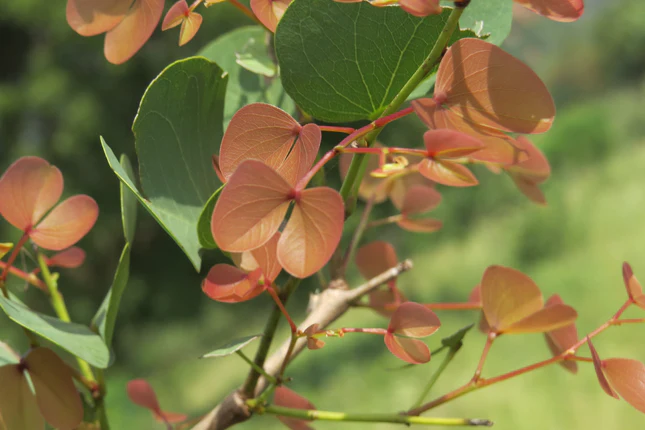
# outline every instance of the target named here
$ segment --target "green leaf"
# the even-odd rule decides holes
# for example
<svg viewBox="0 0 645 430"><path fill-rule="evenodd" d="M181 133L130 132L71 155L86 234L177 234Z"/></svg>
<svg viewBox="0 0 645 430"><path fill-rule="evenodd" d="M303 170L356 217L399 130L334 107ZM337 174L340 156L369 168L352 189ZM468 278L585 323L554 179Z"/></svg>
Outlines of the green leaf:
<svg viewBox="0 0 645 430"><path fill-rule="evenodd" d="M347 4L326 0L294 0L286 11L277 28L275 36L276 51L285 90L304 111L318 119L330 122L344 122L376 118L396 95L429 54L451 11L446 8L441 16L433 15L422 19L413 16L397 7L375 7L365 2ZM453 39L463 36L458 32L454 32Z"/></svg>
<svg viewBox="0 0 645 430"><path fill-rule="evenodd" d="M295 106L293 102L286 94L279 79L275 78L271 79L247 70L237 62L238 55L242 55L247 52L250 44L257 47L265 47L264 53L268 52L265 42L268 33L260 26L248 26L236 29L216 39L201 50L198 54L216 62L228 73L229 77L226 95L224 118L224 125L227 126L232 116L242 107L248 104L258 102L268 103L279 107L289 113L295 113ZM247 68L250 63L242 61ZM259 55L255 59L260 60Z"/></svg>
<svg viewBox="0 0 645 430"><path fill-rule="evenodd" d="M258 335L254 335L236 339L206 354L200 358L214 358L227 356L232 354L243 348L250 343L262 336L261 334L256 334Z"/></svg>
<svg viewBox="0 0 645 430"><path fill-rule="evenodd" d="M447 347L453 349L457 349L461 347L463 339L468 331L474 326L474 323L469 325L462 328L456 332L449 336L441 340L442 344Z"/></svg>
<svg viewBox="0 0 645 430"><path fill-rule="evenodd" d="M79 324L65 322L53 317L36 312L30 309L15 298L10 299L0 296L0 306L11 320L37 334L47 339L65 350L87 362L91 365L100 369L106 368L110 362L110 353L102 338L87 327Z"/></svg>
<svg viewBox="0 0 645 430"><path fill-rule="evenodd" d="M509 0L475 0L466 8L460 20L460 26L462 30L469 29L476 33L477 36L482 37L488 35L486 41L494 44L499 45L504 41L511 31L513 2Z"/></svg>
<svg viewBox="0 0 645 430"><path fill-rule="evenodd" d="M9 346L9 345L5 343L0 341L0 366L2 366L10 364L14 364L19 362L20 358Z"/></svg>
<svg viewBox="0 0 645 430"><path fill-rule="evenodd" d="M124 231L124 235L127 243L131 244L133 240L136 226L137 208L137 202L136 195L127 187L122 182L120 185L120 198L122 222ZM131 163L126 154L121 154L120 163L127 176L133 181L134 175Z"/></svg>
<svg viewBox="0 0 645 430"><path fill-rule="evenodd" d="M175 241L189 258L196 270L201 267L200 246L196 231L198 218L205 203L220 184L211 164L211 155L216 153L223 134L222 125L223 106L226 78L222 70L215 64L203 58L190 58L173 63L167 68L151 83L143 97L133 128L135 134L144 198L105 142L101 140L108 162L123 184L130 189L144 206Z"/></svg>
<svg viewBox="0 0 645 430"><path fill-rule="evenodd" d="M112 285L100 307L92 321L92 327L96 327L107 345L111 347L115 324L121 299L126 287L129 278L130 258L130 244L126 243L123 249L115 274Z"/></svg>
<svg viewBox="0 0 645 430"><path fill-rule="evenodd" d="M246 44L240 52L236 53L236 63L245 69L254 73L268 77L274 77L277 72L277 66L269 55L269 48L263 39L252 38L248 40Z"/></svg>
<svg viewBox="0 0 645 430"><path fill-rule="evenodd" d="M199 217L197 227L197 232L200 245L207 249L217 249L218 247L212 235L211 228L211 220L215 205L224 186L223 185L217 189L209 199L203 209Z"/></svg>

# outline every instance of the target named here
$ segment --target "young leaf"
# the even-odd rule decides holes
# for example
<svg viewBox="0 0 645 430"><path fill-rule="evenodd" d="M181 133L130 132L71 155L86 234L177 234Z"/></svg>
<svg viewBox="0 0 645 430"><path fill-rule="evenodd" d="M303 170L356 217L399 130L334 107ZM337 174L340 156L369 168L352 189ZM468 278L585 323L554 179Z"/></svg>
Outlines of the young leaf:
<svg viewBox="0 0 645 430"><path fill-rule="evenodd" d="M587 343L589 347L592 357L595 371L600 385L603 390L608 395L617 399L619 398L617 393L613 390L606 378L603 368L605 364L601 360L595 348L592 343L591 339L587 336Z"/></svg>
<svg viewBox="0 0 645 430"><path fill-rule="evenodd" d="M517 3L534 12L556 21L567 22L575 21L581 17L584 11L584 4L583 0L513 0Z"/></svg>
<svg viewBox="0 0 645 430"><path fill-rule="evenodd" d="M151 410L157 420L169 423L180 422L186 420L186 415L166 412L161 410L160 406L155 393L153 389L148 382L142 379L137 379L135 380L129 381L126 388L128 396L133 403L144 408Z"/></svg>
<svg viewBox="0 0 645 430"><path fill-rule="evenodd" d="M292 0L251 0L250 5L252 10L256 16L269 31L275 32L278 23L281 19Z"/></svg>
<svg viewBox="0 0 645 430"><path fill-rule="evenodd" d="M248 336L237 339L227 343L204 355L199 358L217 358L227 356L232 354L240 350L249 344L262 336L260 333L256 335Z"/></svg>
<svg viewBox="0 0 645 430"><path fill-rule="evenodd" d="M639 411L645 413L645 365L639 361L621 358L612 358L603 361L603 369L606 376L614 389L622 398Z"/></svg>
<svg viewBox="0 0 645 430"><path fill-rule="evenodd" d="M426 344L417 339L406 338L396 336L391 333L387 333L384 337L385 344L390 352L397 357L411 364L421 364L429 362L431 358L431 354Z"/></svg>
<svg viewBox="0 0 645 430"><path fill-rule="evenodd" d="M34 386L38 406L46 421L54 427L62 429L74 429L80 424L83 418L83 407L80 396L74 384L71 371L67 365L50 349L40 347L32 350L25 359L25 363Z"/></svg>
<svg viewBox="0 0 645 430"><path fill-rule="evenodd" d="M35 396L30 389L29 384L20 365L8 365L0 367L0 406L0 423L4 422L6 429L33 430L42 430L45 424L42 416L38 408Z"/></svg>
<svg viewBox="0 0 645 430"><path fill-rule="evenodd" d="M440 328L441 324L440 320L433 311L420 304L412 302L405 302L399 306L392 316L388 328L388 332L405 336L417 338L429 336L435 332Z"/></svg>
<svg viewBox="0 0 645 430"><path fill-rule="evenodd" d="M383 316L390 318L399 305L407 300L403 294L399 291L394 282L390 282L387 289L381 289L371 292L368 296L368 303L370 308L371 308Z"/></svg>
<svg viewBox="0 0 645 430"><path fill-rule="evenodd" d="M382 184L383 178L376 178L369 174L365 174L359 186L358 195L363 201L367 201L373 199L375 204L381 203L387 200L390 187L384 186L379 186ZM339 170L343 180L346 176L354 155L347 153L342 153L339 157ZM367 163L366 172L371 172L379 168L379 157L372 155L366 155L367 159ZM384 146L377 142L372 146L380 149Z"/></svg>
<svg viewBox="0 0 645 430"><path fill-rule="evenodd" d="M72 247L57 253L50 257L46 259L47 265L51 267L76 268L81 266L86 258L86 254L84 250L78 247Z"/></svg>
<svg viewBox="0 0 645 430"><path fill-rule="evenodd" d="M419 171L424 177L441 184L449 186L461 187L474 186L479 183L475 176L465 166L446 160L425 158L419 165Z"/></svg>
<svg viewBox="0 0 645 430"><path fill-rule="evenodd" d="M83 36L92 36L107 32L112 29L121 21L128 11L132 3L131 0L67 0L66 15L67 21L71 28L79 34Z"/></svg>
<svg viewBox="0 0 645 430"><path fill-rule="evenodd" d="M439 4L439 0L400 0L399 3L400 7L407 12L413 15L422 18L431 15L439 15L442 13L442 9Z"/></svg>
<svg viewBox="0 0 645 430"><path fill-rule="evenodd" d="M285 271L299 278L305 278L317 272L329 261L341 238L344 221L344 206L343 201L339 193L331 188L323 187L306 189L300 193L300 198L297 200L290 218L278 244L278 259Z"/></svg>
<svg viewBox="0 0 645 430"><path fill-rule="evenodd" d="M202 16L199 14L192 11L196 3L193 7L189 7L185 0L179 0L169 9L162 23L162 31L181 25L179 41L179 46L182 46L190 41L194 37L202 23Z"/></svg>
<svg viewBox="0 0 645 430"><path fill-rule="evenodd" d="M397 266L398 260L395 249L389 242L381 241L373 241L359 248L356 254L355 261L357 267L363 277L369 280L379 275L388 269Z"/></svg>
<svg viewBox="0 0 645 430"><path fill-rule="evenodd" d="M559 355L566 351L578 342L578 333L575 324L571 324L555 330L546 332L545 337L547 345L553 356ZM578 367L577 362L570 360L564 360L559 363L567 370L573 373L577 373ZM552 305L563 304L563 302L559 295L555 294L548 299L545 305L547 307Z"/></svg>
<svg viewBox="0 0 645 430"><path fill-rule="evenodd" d="M546 200L538 185L546 181L550 175L550 166L548 161L539 149L523 136L519 136L515 141L518 147L528 155L528 159L512 165L506 166L505 169L520 191L536 204L546 205Z"/></svg>
<svg viewBox="0 0 645 430"><path fill-rule="evenodd" d="M441 229L443 225L442 221L430 218L416 219L404 218L397 221L397 225L403 229L411 232L420 233L432 233L437 231Z"/></svg>
<svg viewBox="0 0 645 430"><path fill-rule="evenodd" d="M554 330L568 326L574 323L577 318L577 313L572 307L562 304L552 304L534 313L511 325L501 332L509 334L532 333L540 333Z"/></svg>
<svg viewBox="0 0 645 430"><path fill-rule="evenodd" d="M265 285L258 282L262 274L260 267L249 274L233 266L226 264L217 264L210 269L207 276L202 283L202 289L204 293L214 300L227 303L235 303L249 300L261 294L265 289Z"/></svg>
<svg viewBox="0 0 645 430"><path fill-rule="evenodd" d="M476 126L517 133L541 133L550 129L555 113L555 107L548 90L538 76L526 65L501 49L494 45L478 39L469 38L456 41L448 50L440 64L435 87L435 102L442 107L443 114L460 117Z"/></svg>
<svg viewBox="0 0 645 430"><path fill-rule="evenodd" d="M414 185L409 188L401 205L397 206L396 202L393 202L399 211L404 215L408 215L419 214L431 211L437 207L440 204L442 197L440 193L431 187L420 185Z"/></svg>
<svg viewBox="0 0 645 430"><path fill-rule="evenodd" d="M277 278L282 269L277 257L277 249L281 233L277 231L270 240L260 247L250 251L246 251L240 254L232 254L231 257L233 261L238 267L247 272L251 272L260 268L266 283L271 283Z"/></svg>
<svg viewBox="0 0 645 430"><path fill-rule="evenodd" d="M290 408L310 410L316 410L315 406L309 401L288 388L282 386L278 386L275 391L273 402L275 405ZM284 424L292 430L313 430L313 428L309 426L305 420L297 419L288 417L278 416L278 419Z"/></svg>

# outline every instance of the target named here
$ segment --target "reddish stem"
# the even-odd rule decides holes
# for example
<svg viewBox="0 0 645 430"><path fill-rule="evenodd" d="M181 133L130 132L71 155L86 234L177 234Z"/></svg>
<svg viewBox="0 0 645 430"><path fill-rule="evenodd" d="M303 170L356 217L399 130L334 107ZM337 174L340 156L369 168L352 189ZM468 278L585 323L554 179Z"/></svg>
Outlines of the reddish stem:
<svg viewBox="0 0 645 430"><path fill-rule="evenodd" d="M291 318L275 290L272 286L268 286L267 290L272 297L276 304L280 309L283 314L287 320L290 326L292 334L296 334L298 330L296 325Z"/></svg>
<svg viewBox="0 0 645 430"><path fill-rule="evenodd" d="M35 273L27 273L13 266L8 268L9 273L13 275L23 279L36 287L41 289L45 292L48 293L47 287L40 279L36 277ZM4 269L7 268L7 263L0 261L0 268Z"/></svg>
<svg viewBox="0 0 645 430"><path fill-rule="evenodd" d="M321 131L334 132L349 134L353 133L356 129L349 127L328 126L323 125L319 125L319 127Z"/></svg>
<svg viewBox="0 0 645 430"><path fill-rule="evenodd" d="M639 318L637 319L618 319L613 321L612 324L613 325L618 325L634 323L645 323L645 318Z"/></svg>
<svg viewBox="0 0 645 430"><path fill-rule="evenodd" d="M497 334L493 332L490 332L487 337L485 345L479 362L472 379L473 382L477 382L480 378L483 368L486 359L492 345L497 336Z"/></svg>
<svg viewBox="0 0 645 430"><path fill-rule="evenodd" d="M379 118L373 122L376 128L380 128L393 121L408 115L414 112L413 107L408 107L392 114L384 117Z"/></svg>
<svg viewBox="0 0 645 430"><path fill-rule="evenodd" d="M370 334L381 335L383 336L387 334L387 329L377 328L342 328L337 330L340 333L365 333Z"/></svg>

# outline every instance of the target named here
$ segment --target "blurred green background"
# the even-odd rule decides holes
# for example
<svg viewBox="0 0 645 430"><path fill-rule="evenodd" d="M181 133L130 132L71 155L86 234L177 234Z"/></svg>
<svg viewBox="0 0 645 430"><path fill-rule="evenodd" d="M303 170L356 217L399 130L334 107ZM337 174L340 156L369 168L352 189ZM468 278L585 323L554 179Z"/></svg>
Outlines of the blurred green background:
<svg viewBox="0 0 645 430"><path fill-rule="evenodd" d="M559 110L553 130L534 139L552 162L553 175L544 188L550 206L537 208L516 191L509 178L478 169L481 186L471 189L442 189L444 200L433 216L444 220L444 230L431 235L414 235L390 226L368 233L368 239L384 238L394 243L400 258L412 258L417 267L399 282L409 299L422 302L463 301L489 264L511 265L530 275L548 296L556 292L579 311L578 329L582 336L606 320L625 299L620 268L624 259L631 262L637 275L645 279L645 117L643 110L645 95L645 5L641 0L587 1L586 14L576 23L562 25L517 9L513 32L503 47L533 67L551 89ZM96 198L102 210L97 225L80 244L89 254L83 268L62 272L61 286L74 320L88 323L109 287L122 245L118 200L118 182L106 164L97 137L102 134L116 152L135 157L130 129L140 98L148 83L171 61L194 54L210 40L249 20L226 3L201 11L206 21L195 39L182 49L176 46L177 32L157 33L131 61L119 67L108 64L102 56L102 37L82 38L66 25L63 2L0 1L0 171L21 155L41 155L59 167L65 176L65 194L86 193ZM140 211L130 282L123 301L115 335L116 364L107 371L109 416L115 429L156 429L149 413L130 404L124 394L127 380L142 377L154 384L164 409L196 415L203 413L242 381L247 368L236 356L210 362L196 358L232 338L260 332L271 305L265 296L245 304L223 305L206 299L199 287L201 277L151 217ZM645 418L625 403L609 399L598 386L591 366L583 364L577 377L553 366L469 395L434 411L434 415L491 418L499 430L564 429L641 429ZM378 338L331 339L323 351L305 352L290 369L292 387L322 409L371 412L396 411L410 408L438 362L403 370ZM549 357L544 340L537 335L502 338L494 347L484 373L490 376ZM611 329L594 343L602 357L627 357L645 361L642 326ZM469 380L485 339L474 331L467 335L465 346L430 395L438 396ZM424 128L411 118L386 129L381 138L385 143L416 142ZM428 343L436 348L441 338L478 319L474 312L441 313L443 327ZM384 327L388 322L369 311L359 309L344 317L336 326ZM297 320L302 319L309 293L319 286L314 281L304 283L289 306ZM24 350L25 341L4 316L0 316L0 339ZM239 427L250 429L282 428L274 417L261 417ZM38 310L49 311L38 291L24 292ZM15 240L17 232L0 220L1 241ZM350 426L316 422L315 428L344 428ZM393 427L357 424L350 428L389 428ZM14 291L24 290L24 283L13 281ZM209 262L223 258L215 252ZM352 282L360 282L353 270Z"/></svg>

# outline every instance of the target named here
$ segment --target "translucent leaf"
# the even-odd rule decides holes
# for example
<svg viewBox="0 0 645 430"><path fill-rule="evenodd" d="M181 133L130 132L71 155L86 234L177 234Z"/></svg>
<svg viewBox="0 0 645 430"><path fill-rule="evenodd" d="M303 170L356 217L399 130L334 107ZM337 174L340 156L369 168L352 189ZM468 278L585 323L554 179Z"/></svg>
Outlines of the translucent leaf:
<svg viewBox="0 0 645 430"><path fill-rule="evenodd" d="M318 338L313 336L319 329L319 324L313 324L305 330L307 337L307 348L310 350L315 350L323 348L325 344L325 342Z"/></svg>
<svg viewBox="0 0 645 430"><path fill-rule="evenodd" d="M120 23L106 34L104 49L104 53L107 60L114 64L122 64L128 60L145 44L152 34L160 19L164 8L164 0L135 0L132 6L128 11L126 15Z"/></svg>
<svg viewBox="0 0 645 430"><path fill-rule="evenodd" d="M435 182L428 179L422 175L413 173L411 174L407 174L394 180L389 187L389 197L394 206L398 208L402 207L407 191L412 187L417 186L421 186L433 188L435 186Z"/></svg>
<svg viewBox="0 0 645 430"><path fill-rule="evenodd" d="M523 136L519 136L515 141L519 149L527 154L528 158L525 160L505 168L513 176L519 176L533 183L540 184L546 181L550 175L551 171L548 161L542 152L529 140Z"/></svg>
<svg viewBox="0 0 645 430"><path fill-rule="evenodd" d="M40 347L32 350L27 356L25 362L35 389L37 403L42 414L46 421L54 427L62 429L74 429L80 424L83 418L83 407L80 396L74 384L71 371L67 365L50 349Z"/></svg>
<svg viewBox="0 0 645 430"><path fill-rule="evenodd" d="M7 365L0 367L0 403L0 414L1 418L0 423L3 421L7 430L11 429L24 430L42 430L45 424L42 416L38 408L35 396L30 389L29 384L19 365Z"/></svg>
<svg viewBox="0 0 645 430"><path fill-rule="evenodd" d="M484 273L481 284L481 295L484 314L491 329L497 332L503 331L519 321L541 310L543 306L542 294L536 284L526 275L514 269L501 266L490 266Z"/></svg>
<svg viewBox="0 0 645 430"><path fill-rule="evenodd" d="M299 133L298 140L294 145L289 155L284 162L277 170L290 184L295 185L311 168L317 156L322 137L320 128L315 124L310 123L301 128Z"/></svg>
<svg viewBox="0 0 645 430"><path fill-rule="evenodd" d="M279 406L298 409L315 410L315 406L309 401L288 388L280 386L275 389L275 392L273 402L276 406ZM279 420L288 427L293 430L312 430L314 429L307 424L307 421L289 417L278 416Z"/></svg>
<svg viewBox="0 0 645 430"><path fill-rule="evenodd" d="M398 289L395 285L389 284L388 289L382 289L371 292L368 296L369 307L389 319L400 304L406 301L405 297Z"/></svg>
<svg viewBox="0 0 645 430"><path fill-rule="evenodd" d="M614 389L622 398L639 411L645 413L645 365L638 361L630 359L618 358L613 358L603 361L604 373Z"/></svg>
<svg viewBox="0 0 645 430"><path fill-rule="evenodd" d="M429 15L439 15L442 13L442 9L439 4L439 0L400 0L399 4L402 9L411 14L418 17L425 17Z"/></svg>
<svg viewBox="0 0 645 430"><path fill-rule="evenodd" d="M257 269L251 273L247 273L233 266L226 264L217 264L210 269L207 276L202 283L202 289L204 293L214 300L227 303L235 303L249 300L260 294L265 290L265 286L258 284L261 274L261 269Z"/></svg>
<svg viewBox="0 0 645 430"><path fill-rule="evenodd" d="M169 423L185 421L186 415L162 411L158 402L155 392L148 382L142 379L137 379L135 380L129 381L126 388L128 396L132 402L139 406L143 407L152 411L157 420Z"/></svg>
<svg viewBox="0 0 645 430"><path fill-rule="evenodd" d="M584 11L584 4L583 0L513 0L517 3L537 13L555 21L568 22L574 21L580 18Z"/></svg>
<svg viewBox="0 0 645 430"><path fill-rule="evenodd" d="M48 210L52 208L61 196L63 188L63 179L59 169L51 165L45 160L38 157L22 157L13 163L5 172L0 179L0 214L13 226L24 231L37 223Z"/></svg>
<svg viewBox="0 0 645 430"><path fill-rule="evenodd" d="M442 221L430 218L416 219L404 218L397 221L397 225L403 229L411 232L422 233L432 233L437 231L441 229L443 225Z"/></svg>
<svg viewBox="0 0 645 430"><path fill-rule="evenodd" d="M190 10L186 0L179 0L170 7L166 14L162 23L161 30L164 31L175 27L181 25L186 16L190 13Z"/></svg>
<svg viewBox="0 0 645 430"><path fill-rule="evenodd" d="M85 251L78 247L72 247L65 250L55 254L47 259L47 265L51 267L76 268L82 265L86 257Z"/></svg>
<svg viewBox="0 0 645 430"><path fill-rule="evenodd" d="M114 28L124 17L132 4L132 0L67 0L66 15L67 21L71 28L79 34L83 36L94 36L108 31Z"/></svg>
<svg viewBox="0 0 645 430"><path fill-rule="evenodd" d="M61 250L69 247L73 245L86 235L94 225L98 216L98 206L93 198L83 195L77 195L67 199L54 208L30 233L31 240L42 248L53 250Z"/></svg>
<svg viewBox="0 0 645 430"><path fill-rule="evenodd" d="M188 16L183 21L181 25L179 41L179 46L183 46L193 39L202 24L203 18L200 14L194 12L190 12Z"/></svg>
<svg viewBox="0 0 645 430"><path fill-rule="evenodd" d="M281 232L276 232L270 240L260 247L250 251L246 251L240 254L232 254L231 257L235 264L246 272L250 272L260 268L262 273L265 278L265 282L270 283L275 281L282 269L277 257L277 248L279 240L281 236Z"/></svg>
<svg viewBox="0 0 645 430"><path fill-rule="evenodd" d="M483 144L477 139L464 133L453 130L445 129L438 130L430 130L424 133L424 143L429 157L445 159L448 158L460 158L473 153L483 148Z"/></svg>
<svg viewBox="0 0 645 430"><path fill-rule="evenodd" d="M553 330L567 326L575 322L578 316L576 311L572 307L562 304L553 304L542 309L526 317L503 330L504 333L512 334L529 333L540 333Z"/></svg>
<svg viewBox="0 0 645 430"><path fill-rule="evenodd" d="M555 113L554 103L547 89L541 80L528 66L493 44L475 38L466 38L455 42L448 50L440 64L435 87L435 101L442 106L446 114L458 116L475 125L493 128L499 130L520 133L543 133L551 127Z"/></svg>
<svg viewBox="0 0 645 430"><path fill-rule="evenodd" d="M440 160L424 159L419 165L419 172L425 177L435 182L449 186L461 187L474 186L479 183L477 179L467 167L457 163L445 160Z"/></svg>
<svg viewBox="0 0 645 430"><path fill-rule="evenodd" d="M296 277L305 278L317 272L329 261L341 238L344 221L344 206L343 201L339 193L331 188L323 187L306 189L300 193L288 222L278 243L278 259L284 270Z"/></svg>
<svg viewBox="0 0 645 430"><path fill-rule="evenodd" d="M550 351L555 356L559 355L566 351L578 342L578 332L575 324L571 324L555 330L546 332L545 334L545 338ZM577 373L578 367L577 363L572 360L565 360L558 363L561 365L567 370L573 373ZM558 304L563 304L563 302L559 295L555 294L548 299L545 305L545 307Z"/></svg>
<svg viewBox="0 0 645 430"><path fill-rule="evenodd" d="M233 252L241 252L259 247L265 243L273 236L280 226L284 218L289 205L292 188L279 174L262 162L254 160L247 160L241 163L221 193L214 209L211 224L211 230L215 241L222 250Z"/></svg>
<svg viewBox="0 0 645 430"><path fill-rule="evenodd" d="M421 185L413 185L407 191L401 206L396 206L403 215L419 214L428 212L436 208L440 203L442 198L440 193L433 188Z"/></svg>
<svg viewBox="0 0 645 430"><path fill-rule="evenodd" d="M236 339L223 345L208 353L203 355L201 358L217 358L227 356L232 354L240 350L249 344L262 336L260 333L256 335L248 336Z"/></svg>
<svg viewBox="0 0 645 430"><path fill-rule="evenodd" d="M623 275L625 286L627 290L627 293L630 299L634 300L635 304L640 307L645 309L645 303L643 291L642 287L640 283L634 275L631 266L626 261L623 265Z"/></svg>
<svg viewBox="0 0 645 430"><path fill-rule="evenodd" d="M388 332L415 338L425 337L430 335L437 331L441 326L441 322L435 313L431 310L420 304L412 302L405 302L398 307L392 316L388 328Z"/></svg>
<svg viewBox="0 0 645 430"><path fill-rule="evenodd" d="M251 0L250 5L252 10L256 16L271 32L275 32L278 23L292 0Z"/></svg>
<svg viewBox="0 0 645 430"><path fill-rule="evenodd" d="M617 399L619 398L617 393L612 389L604 373L603 368L603 363L600 358L590 338L587 336L587 343L589 347L591 353L596 374L598 380L601 387L606 394Z"/></svg>
<svg viewBox="0 0 645 430"><path fill-rule="evenodd" d="M383 241L373 241L359 248L356 254L355 263L362 276L369 280L379 275L385 271L397 265L398 261L395 249L390 243Z"/></svg>
<svg viewBox="0 0 645 430"><path fill-rule="evenodd" d="M384 337L385 344L390 352L400 359L412 364L421 364L429 362L431 358L430 351L425 343L417 339L404 338L396 336L391 333L387 333Z"/></svg>

